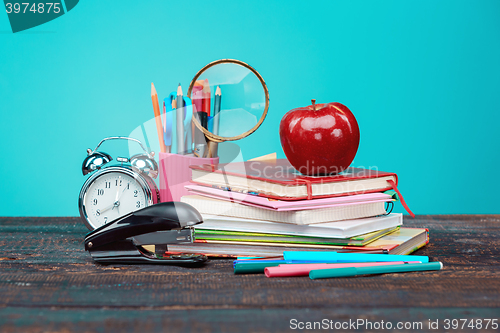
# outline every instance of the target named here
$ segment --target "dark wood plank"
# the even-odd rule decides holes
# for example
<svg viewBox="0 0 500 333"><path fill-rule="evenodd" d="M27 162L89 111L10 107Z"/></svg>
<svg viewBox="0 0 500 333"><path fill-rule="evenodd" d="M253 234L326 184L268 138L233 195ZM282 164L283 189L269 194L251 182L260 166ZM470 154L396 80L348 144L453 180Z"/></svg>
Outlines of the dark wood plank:
<svg viewBox="0 0 500 333"><path fill-rule="evenodd" d="M83 248L83 239L87 230L78 218L0 218L0 321L3 332L17 332L20 328L34 332L43 328L52 331L97 331L106 327L113 327L118 331L157 331L166 325L179 331L287 331L292 318L306 320L365 318L372 320L420 320L454 318L487 318L492 315L500 319L500 215L450 215L446 216L419 216L415 219L405 218L405 225L411 227L426 227L430 229L430 244L416 253L444 262L444 270L437 272L394 274L348 279L311 280L307 277L269 279L262 275L233 275L231 260L213 260L201 268L150 265L110 266L95 265Z"/></svg>

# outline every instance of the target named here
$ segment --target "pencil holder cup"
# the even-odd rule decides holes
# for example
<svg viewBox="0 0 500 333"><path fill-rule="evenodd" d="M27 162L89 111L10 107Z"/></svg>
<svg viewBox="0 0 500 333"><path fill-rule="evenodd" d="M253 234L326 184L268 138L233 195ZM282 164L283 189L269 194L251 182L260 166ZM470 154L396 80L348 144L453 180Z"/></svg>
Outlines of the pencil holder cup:
<svg viewBox="0 0 500 333"><path fill-rule="evenodd" d="M161 202L175 201L179 201L182 196L191 194L185 189L185 185L190 184L192 174L191 172L190 165L214 164L219 164L219 158L199 158L192 156L164 153L159 152L160 186L160 198Z"/></svg>

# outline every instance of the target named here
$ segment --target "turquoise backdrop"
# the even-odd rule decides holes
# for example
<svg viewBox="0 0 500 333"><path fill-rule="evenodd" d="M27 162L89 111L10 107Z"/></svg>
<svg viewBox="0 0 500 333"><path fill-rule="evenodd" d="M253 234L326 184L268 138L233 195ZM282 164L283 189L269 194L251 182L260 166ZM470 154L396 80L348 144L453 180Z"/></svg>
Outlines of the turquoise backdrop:
<svg viewBox="0 0 500 333"><path fill-rule="evenodd" d="M85 178L81 175L81 164L89 147L93 148L104 136L128 134L152 117L150 83L154 82L160 96L164 97L181 82L186 88L195 73L208 62L223 58L234 58L247 62L260 72L266 81L270 94L269 114L259 131L239 143L245 159L273 152L284 158L279 140L278 126L282 116L290 109L310 104L311 97L320 103L338 101L348 106L356 116L360 126L361 140L354 166L376 167L380 170L398 172L400 189L416 214L500 213L498 189L500 184L497 170L500 163L500 1L230 1L157 1L82 1L70 12L52 21L24 32L12 34L6 12L0 11L0 67L1 157L0 216L78 216L77 197ZM111 148L103 150L116 155Z"/></svg>

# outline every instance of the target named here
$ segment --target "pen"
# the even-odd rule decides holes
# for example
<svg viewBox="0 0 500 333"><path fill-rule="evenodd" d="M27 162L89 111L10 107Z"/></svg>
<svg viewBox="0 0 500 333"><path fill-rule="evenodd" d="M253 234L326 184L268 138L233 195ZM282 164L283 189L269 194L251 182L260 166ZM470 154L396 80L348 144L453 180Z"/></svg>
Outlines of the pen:
<svg viewBox="0 0 500 333"><path fill-rule="evenodd" d="M173 101L169 98L165 98L163 103L164 117L163 127L164 135L164 141L166 148L166 152L169 153L171 152L172 138L172 131L173 115L172 113L174 109L172 106L173 105Z"/></svg>
<svg viewBox="0 0 500 333"><path fill-rule="evenodd" d="M179 83L177 90L176 107L177 105L176 112L176 127L177 149L177 154L184 154L185 150L184 131L184 109L183 94L181 84Z"/></svg>
<svg viewBox="0 0 500 333"><path fill-rule="evenodd" d="M193 106L192 101L189 97L185 96L187 97L183 97L184 109L184 127L185 131L184 135L185 139L185 154L189 154L193 152L192 128Z"/></svg>

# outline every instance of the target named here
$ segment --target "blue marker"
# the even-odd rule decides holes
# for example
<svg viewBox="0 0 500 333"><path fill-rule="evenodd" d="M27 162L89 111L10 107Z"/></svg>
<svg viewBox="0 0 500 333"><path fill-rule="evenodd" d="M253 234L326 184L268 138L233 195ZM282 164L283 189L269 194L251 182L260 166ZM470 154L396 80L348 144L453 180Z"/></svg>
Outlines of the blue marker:
<svg viewBox="0 0 500 333"><path fill-rule="evenodd" d="M354 253L339 253L331 251L326 252L306 251L284 251L283 254L284 260L293 262L298 261L305 261L322 263L329 262L380 262L403 261L409 261L409 257L413 261L419 261L423 263L429 262L428 256L417 256L382 254Z"/></svg>
<svg viewBox="0 0 500 333"><path fill-rule="evenodd" d="M165 113L164 116L164 139L165 145L167 148L167 152L169 153L171 152L172 140L172 133L173 117L172 100L170 95L169 97L164 99L164 109Z"/></svg>

